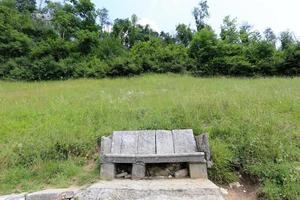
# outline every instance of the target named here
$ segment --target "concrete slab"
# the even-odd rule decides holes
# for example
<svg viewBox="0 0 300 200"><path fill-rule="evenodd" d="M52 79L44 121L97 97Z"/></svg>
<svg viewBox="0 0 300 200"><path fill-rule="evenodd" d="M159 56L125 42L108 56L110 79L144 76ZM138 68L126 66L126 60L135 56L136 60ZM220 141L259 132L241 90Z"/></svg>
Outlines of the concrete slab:
<svg viewBox="0 0 300 200"><path fill-rule="evenodd" d="M0 200L25 200L25 197L26 193L21 193L23 194L13 194L4 196L0 196Z"/></svg>
<svg viewBox="0 0 300 200"><path fill-rule="evenodd" d="M26 196L26 200L65 200L72 199L77 191L79 190L77 189L47 189L49 190L45 190L28 194Z"/></svg>
<svg viewBox="0 0 300 200"><path fill-rule="evenodd" d="M170 179L168 180L121 180L105 181L101 181L83 190L74 196L79 200L146 200L223 200L220 188L207 179Z"/></svg>

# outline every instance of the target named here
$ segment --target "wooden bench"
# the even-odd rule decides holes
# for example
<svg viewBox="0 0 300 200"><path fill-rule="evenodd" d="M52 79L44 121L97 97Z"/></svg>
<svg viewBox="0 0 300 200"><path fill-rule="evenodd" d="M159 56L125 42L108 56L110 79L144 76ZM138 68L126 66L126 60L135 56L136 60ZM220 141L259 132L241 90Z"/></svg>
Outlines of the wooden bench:
<svg viewBox="0 0 300 200"><path fill-rule="evenodd" d="M110 180L115 178L116 170L116 164L120 163L125 164L132 164L132 179L141 179L145 177L145 165L151 163L151 164L160 163L188 163L190 176L192 178L207 178L207 160L210 160L210 156L208 144L207 136L203 135L194 137L193 131L190 129L185 130L175 130L171 131L165 130L152 130L130 131L116 131L110 136L101 138L100 158L101 164L101 175L102 179Z"/></svg>

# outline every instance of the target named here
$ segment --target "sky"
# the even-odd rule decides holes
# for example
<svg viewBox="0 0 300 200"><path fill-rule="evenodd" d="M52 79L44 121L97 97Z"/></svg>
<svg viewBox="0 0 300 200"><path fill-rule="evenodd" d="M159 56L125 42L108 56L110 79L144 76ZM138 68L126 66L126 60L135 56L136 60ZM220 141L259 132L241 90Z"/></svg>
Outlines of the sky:
<svg viewBox="0 0 300 200"><path fill-rule="evenodd" d="M261 32L270 26L277 34L285 30L293 31L296 37L300 40L300 0L208 0L210 17L207 22L218 32L220 31L220 26L225 16L229 15L237 18L239 24L246 22L253 25L254 29L261 31ZM137 15L139 19L139 23L143 25L148 24L157 31L165 31L175 34L175 26L180 23L190 24L193 29L195 25L192 13L193 8L198 4L199 0L92 0L98 9L104 7L108 9L111 21L117 18L125 18L129 17L133 14Z"/></svg>

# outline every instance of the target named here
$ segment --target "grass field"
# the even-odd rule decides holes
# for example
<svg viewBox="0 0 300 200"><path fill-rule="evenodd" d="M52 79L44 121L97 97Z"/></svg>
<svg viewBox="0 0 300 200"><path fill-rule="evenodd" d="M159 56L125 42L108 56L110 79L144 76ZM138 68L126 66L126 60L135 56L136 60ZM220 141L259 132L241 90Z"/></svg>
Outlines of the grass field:
<svg viewBox="0 0 300 200"><path fill-rule="evenodd" d="M198 134L205 132L209 132L215 166L209 172L210 178L219 183L231 182L237 178L237 170L250 179L261 183L261 197L266 197L270 199L297 199L300 195L299 165L300 159L300 78L259 78L255 79L237 78L196 78L188 76L170 75L146 75L141 77L94 80L75 80L31 83L13 82L0 82L0 193L5 193L40 189L46 187L60 187L72 185L82 185L99 179L98 172L97 140L98 136L111 134L113 130L148 129L164 129L191 128Z"/></svg>

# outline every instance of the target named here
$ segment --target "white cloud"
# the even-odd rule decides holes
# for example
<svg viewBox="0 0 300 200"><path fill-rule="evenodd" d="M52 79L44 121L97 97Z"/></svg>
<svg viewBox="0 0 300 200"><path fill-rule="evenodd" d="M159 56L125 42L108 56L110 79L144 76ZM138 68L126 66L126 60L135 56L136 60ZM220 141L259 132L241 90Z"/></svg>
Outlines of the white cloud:
<svg viewBox="0 0 300 200"><path fill-rule="evenodd" d="M149 25L154 31L160 32L161 30L158 24L153 20L146 18L142 18L140 19L139 19L137 23L143 26Z"/></svg>

